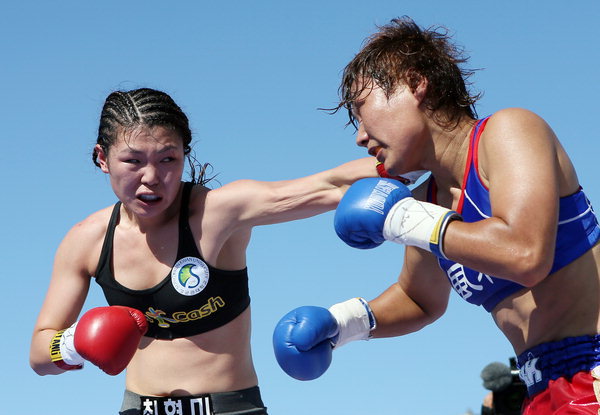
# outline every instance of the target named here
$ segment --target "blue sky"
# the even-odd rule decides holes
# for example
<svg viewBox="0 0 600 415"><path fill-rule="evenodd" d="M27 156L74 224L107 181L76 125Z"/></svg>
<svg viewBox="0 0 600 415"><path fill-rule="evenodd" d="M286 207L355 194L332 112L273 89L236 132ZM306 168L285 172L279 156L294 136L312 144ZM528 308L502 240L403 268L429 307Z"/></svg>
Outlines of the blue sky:
<svg viewBox="0 0 600 415"><path fill-rule="evenodd" d="M27 365L30 335L48 284L54 252L68 228L91 213L116 201L106 177L90 162L99 113L104 97L113 90L146 86L168 91L191 118L197 159L211 163L222 184L238 179L278 180L304 176L365 155L354 143L353 130L345 127L345 114L330 116L316 108L335 105L341 71L376 25L402 15L412 16L420 25L446 25L471 56L469 67L482 69L473 78L476 90L485 93L477 108L481 117L512 105L536 111L550 123L577 166L580 181L593 203L600 207L600 187L596 184L600 136L595 123L599 119L600 3L596 0L564 1L338 1L118 1L86 2L74 1L46 2L25 0L0 4L0 116L2 120L0 170L3 181L0 211L4 219L0 239L4 341L2 413L65 415L118 413L125 376L109 377L91 364L80 372L40 378ZM352 343L336 351L331 369L316 381L300 382L286 376L278 367L271 348L271 333L279 318L292 308L308 304L326 306L359 295L370 300L395 281L402 262L402 246L389 244L370 251L357 251L339 242L332 228L332 212L308 220L256 228L248 254L253 315L253 352L264 400L271 414L362 414L461 415L471 408L476 414L486 391L478 374L491 361L507 362L513 352L487 313L453 296L446 316L419 333L399 338ZM93 284L85 309L105 304L98 286Z"/></svg>

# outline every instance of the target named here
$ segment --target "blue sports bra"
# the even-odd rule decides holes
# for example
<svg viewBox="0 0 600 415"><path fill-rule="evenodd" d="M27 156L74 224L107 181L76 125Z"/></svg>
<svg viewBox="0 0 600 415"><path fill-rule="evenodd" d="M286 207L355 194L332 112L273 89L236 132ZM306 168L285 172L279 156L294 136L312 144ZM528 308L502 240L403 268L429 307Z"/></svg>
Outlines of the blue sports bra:
<svg viewBox="0 0 600 415"><path fill-rule="evenodd" d="M121 202L115 204L109 223L101 253L95 279L102 289L109 305L119 305L132 307L144 312L148 322L148 330L145 336L161 339L169 339L193 336L223 326L242 313L250 303L247 269L231 271L214 268L203 261L188 223L188 207L193 183L185 183L182 195L179 223L179 236L177 257L170 273L156 286L142 290L129 289L115 280L112 270L113 238L116 225L118 221Z"/></svg>
<svg viewBox="0 0 600 415"><path fill-rule="evenodd" d="M554 260L550 274L569 264L593 247L600 239L600 226L590 203L581 188L576 193L559 199L559 217ZM525 287L517 283L482 273L450 260L438 258L439 264L446 274L453 288L464 300L475 305L482 305L489 313L502 300ZM457 210L462 215L464 222L474 222L491 217L491 210L489 191L483 183L478 173L478 146L480 138L489 117L478 121L472 130L462 191ZM428 190L428 201L435 203L436 185L432 176Z"/></svg>

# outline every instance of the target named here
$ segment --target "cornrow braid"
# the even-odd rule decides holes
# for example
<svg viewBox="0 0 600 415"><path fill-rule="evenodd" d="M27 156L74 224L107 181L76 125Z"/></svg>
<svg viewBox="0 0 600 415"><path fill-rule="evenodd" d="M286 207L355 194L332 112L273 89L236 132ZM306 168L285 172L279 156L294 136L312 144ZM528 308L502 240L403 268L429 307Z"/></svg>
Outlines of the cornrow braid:
<svg viewBox="0 0 600 415"><path fill-rule="evenodd" d="M172 129L178 133L183 141L184 154L188 161L191 171L192 181L203 184L209 180L204 178L208 164L200 165L198 177L196 177L196 168L199 163L191 154L191 146L192 136L187 116L169 95L161 91L148 88L142 88L129 91L114 91L106 99L101 113L98 131L97 143L107 155L111 146L116 143L118 132L129 131L142 126L149 127L161 126ZM98 160L98 152L94 149L92 159L95 165L100 167Z"/></svg>

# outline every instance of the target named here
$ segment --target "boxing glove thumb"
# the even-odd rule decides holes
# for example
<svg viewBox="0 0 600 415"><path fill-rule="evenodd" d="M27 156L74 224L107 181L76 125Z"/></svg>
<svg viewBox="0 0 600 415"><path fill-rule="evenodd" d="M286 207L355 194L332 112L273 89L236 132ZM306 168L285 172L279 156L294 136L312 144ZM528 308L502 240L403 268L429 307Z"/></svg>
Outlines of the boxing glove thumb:
<svg viewBox="0 0 600 415"><path fill-rule="evenodd" d="M285 315L277 324L273 336L273 345L276 358L281 368L290 376L299 380L313 380L322 375L329 367L331 363L333 346L331 340L338 332L337 322L330 312L325 308L313 306L304 306L293 310Z"/></svg>
<svg viewBox="0 0 600 415"><path fill-rule="evenodd" d="M332 305L328 310L322 307L308 306L301 307L291 311L280 320L275 329L273 337L273 344L276 358L281 368L290 376L300 380L312 380L321 376L330 366L332 359L332 351L352 341L369 339L370 331L376 327L376 321L367 301L362 298L354 298L344 302Z"/></svg>

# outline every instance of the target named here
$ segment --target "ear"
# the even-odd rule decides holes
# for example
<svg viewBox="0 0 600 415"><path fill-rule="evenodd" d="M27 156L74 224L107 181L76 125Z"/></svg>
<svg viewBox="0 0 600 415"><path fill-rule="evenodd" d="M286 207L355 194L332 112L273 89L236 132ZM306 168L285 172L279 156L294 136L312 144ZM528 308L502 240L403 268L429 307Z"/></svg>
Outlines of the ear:
<svg viewBox="0 0 600 415"><path fill-rule="evenodd" d="M422 76L413 93L413 94L420 104L424 102L427 92L428 82L427 78L423 77Z"/></svg>
<svg viewBox="0 0 600 415"><path fill-rule="evenodd" d="M108 155L98 143L95 147L95 151L97 155L97 160L100 165L101 170L105 173L109 173L108 159Z"/></svg>

